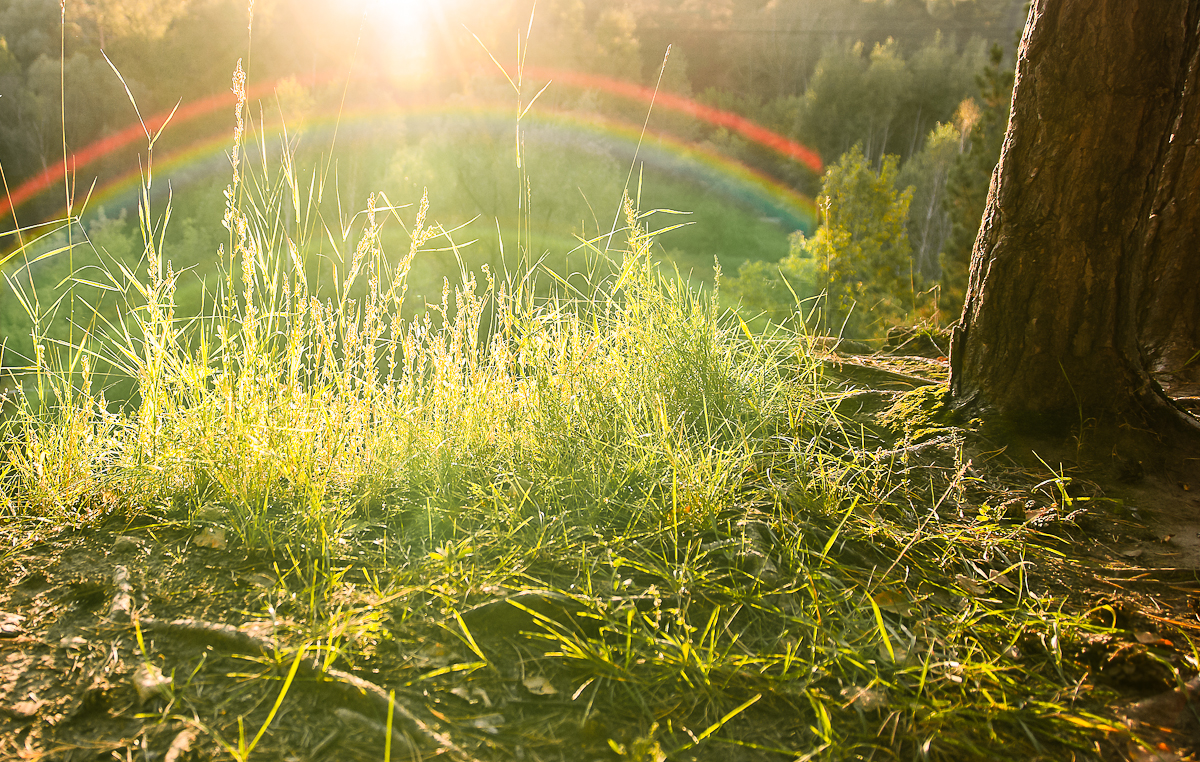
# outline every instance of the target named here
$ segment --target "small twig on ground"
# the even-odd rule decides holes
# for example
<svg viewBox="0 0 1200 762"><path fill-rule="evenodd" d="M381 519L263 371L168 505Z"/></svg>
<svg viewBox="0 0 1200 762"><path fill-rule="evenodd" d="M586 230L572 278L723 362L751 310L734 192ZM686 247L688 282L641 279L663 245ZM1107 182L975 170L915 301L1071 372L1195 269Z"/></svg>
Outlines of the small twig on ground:
<svg viewBox="0 0 1200 762"><path fill-rule="evenodd" d="M888 459L894 460L899 457L923 455L929 451L936 450L948 445L956 446L954 435L946 435L928 441L899 448L871 453L871 457L879 462Z"/></svg>
<svg viewBox="0 0 1200 762"><path fill-rule="evenodd" d="M457 759L467 762L476 762L475 758L462 749L447 736L428 725L377 685L349 673L334 669L323 669L318 659L309 656L301 662L300 672L309 677L324 678L324 685L340 693L343 699L353 702L365 701L374 710L385 716L391 704L395 713L410 724L419 734L427 738ZM261 656L270 655L276 648L276 644L269 640L248 634L229 624L192 619L165 621L146 618L138 621L141 628L171 635L200 639L211 645L218 645L226 648L245 650Z"/></svg>

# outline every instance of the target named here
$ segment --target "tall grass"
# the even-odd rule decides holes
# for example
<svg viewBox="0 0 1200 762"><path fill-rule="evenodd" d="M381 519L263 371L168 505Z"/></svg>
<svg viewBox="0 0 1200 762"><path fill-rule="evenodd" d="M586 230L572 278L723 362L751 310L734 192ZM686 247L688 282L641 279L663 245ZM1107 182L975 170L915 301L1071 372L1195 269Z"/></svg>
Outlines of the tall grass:
<svg viewBox="0 0 1200 762"><path fill-rule="evenodd" d="M386 679L397 687L513 680L512 670L549 676L571 711L538 719L540 737L568 748L585 732L623 756L692 755L717 743L815 758L1055 758L1092 749L1089 737L1109 725L1074 704L1061 647L1092 624L1029 592L1019 534L985 522L943 523L936 507L964 499L963 471L937 482L912 481L866 451L864 434L839 416L805 336L779 332L764 337L654 264L649 217L624 200L624 250L611 261L596 247L588 274L564 278L531 266L511 272L461 272L434 303L412 306L406 280L414 259L433 246L457 251L452 233L430 222L426 197L413 213L373 194L352 227L327 223L317 202L324 190L315 179L306 187L287 152L277 166L241 156L243 88L220 251L223 275L202 314L180 316L172 300L179 279L161 242L171 209L155 218L143 193L145 256L138 267L114 262L106 286L128 304L121 319L94 328L57 363L38 353L35 386L4 425L6 510L76 525L144 511L185 526L212 522L285 572L283 583L310 594L293 602L305 643L319 642L329 658L365 664L387 639L409 654L436 640L469 655L453 670L412 662ZM526 603L519 663L488 645L490 614L473 606L531 589L554 597L571 615L562 618ZM136 381L136 396L124 407L112 405L92 370L101 363ZM393 257L382 250L380 230L412 213L409 250ZM1006 571L1019 583L983 594L955 579L962 574L990 585L980 568ZM345 256L315 257L322 238ZM374 594L350 594L352 580Z"/></svg>
<svg viewBox="0 0 1200 762"><path fill-rule="evenodd" d="M214 285L206 314L179 317L172 298L179 278L163 245L171 208L153 220L147 187L139 210L146 248L141 265L113 261L105 286L125 299L121 318L93 330L56 363L40 349L33 368L37 388L13 422L24 445L9 452L29 509L62 520L81 518L92 508L86 496L116 489L130 505L167 498L228 505L241 538L274 551L287 538L340 537L340 510L314 535L292 531L324 503L352 504L374 520L381 495L433 496L432 511L455 501L464 483L573 474L561 497L584 513L572 518L590 524L607 511L597 507L636 482L642 494L692 462L707 461L717 443L731 453L720 468L734 471L745 463L737 448L788 421L794 426L808 420L815 387L790 383L790 375L815 373L815 365L786 343L744 336L735 318L720 315L717 303L658 273L642 218L625 199L626 249L616 262L589 246L598 261L586 277L569 281L534 268L502 274L461 272L457 285L444 281L440 302L405 310L411 263L433 241L459 254L450 234L427 221L428 199L423 197L410 231L411 249L393 260L383 254L381 228L399 210L370 195L356 241L344 259L311 257L324 237L343 250L314 200L325 194L323 186L304 187L286 148L278 168L250 165L241 154L245 81L239 66L234 87L240 92L224 223L230 238L217 251L225 281ZM136 397L123 415L110 413L104 390L93 389L92 366L109 365L136 382ZM262 506L279 505L268 520Z"/></svg>

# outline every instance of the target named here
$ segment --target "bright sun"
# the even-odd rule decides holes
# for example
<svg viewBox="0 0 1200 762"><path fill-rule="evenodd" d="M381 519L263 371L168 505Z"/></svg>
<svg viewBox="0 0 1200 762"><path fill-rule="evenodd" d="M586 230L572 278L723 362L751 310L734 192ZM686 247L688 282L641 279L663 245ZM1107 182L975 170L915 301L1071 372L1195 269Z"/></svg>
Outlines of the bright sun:
<svg viewBox="0 0 1200 762"><path fill-rule="evenodd" d="M394 71L410 70L419 65L428 52L428 42L435 15L439 10L437 0L372 0L366 5L364 34L369 29L371 37L384 44L387 62Z"/></svg>

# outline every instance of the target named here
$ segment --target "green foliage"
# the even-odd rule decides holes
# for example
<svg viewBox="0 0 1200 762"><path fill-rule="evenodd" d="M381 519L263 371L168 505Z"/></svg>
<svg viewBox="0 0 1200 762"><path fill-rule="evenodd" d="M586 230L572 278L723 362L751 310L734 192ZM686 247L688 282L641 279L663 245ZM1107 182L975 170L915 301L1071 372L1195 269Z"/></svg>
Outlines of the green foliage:
<svg viewBox="0 0 1200 762"><path fill-rule="evenodd" d="M89 224L88 237L91 244L106 255L110 262L133 262L140 258L142 250L142 241L135 231L129 229L126 218L127 214L123 208L116 218L109 218L104 207L100 207L94 220Z"/></svg>
<svg viewBox="0 0 1200 762"><path fill-rule="evenodd" d="M84 22L94 28L101 48L106 48L106 42L115 38L132 38L144 41L161 38L175 20L191 10L187 1L173 0L83 0L71 9L80 14Z"/></svg>
<svg viewBox="0 0 1200 762"><path fill-rule="evenodd" d="M907 163L921 149L927 134L940 123L950 122L958 104L971 93L976 75L986 61L986 42L975 36L958 50L953 40L944 38L939 32L927 43L913 53L906 61L907 70L911 73L911 85L904 95L895 118L891 137L886 148L887 152L901 155Z"/></svg>
<svg viewBox="0 0 1200 762"><path fill-rule="evenodd" d="M870 104L871 108L866 144L868 156L884 154L901 101L913 87L913 75L909 70L894 41L883 44L878 44L873 48L865 75L866 94L871 100L863 101Z"/></svg>
<svg viewBox="0 0 1200 762"><path fill-rule="evenodd" d="M948 177L945 203L950 222L950 231L941 254L943 308L956 315L961 309L966 287L971 255L981 222L993 173L997 164L1008 123L1015 73L1011 68L1002 65L1004 54L1000 46L994 46L990 53L990 63L976 79L981 96L982 107L966 102L956 115L960 130L969 135L965 149L957 159Z"/></svg>
<svg viewBox="0 0 1200 762"><path fill-rule="evenodd" d="M637 33L637 18L632 6L620 3L606 3L600 7L590 6L583 0L551 0L538 5L534 14L533 36L539 44L531 50L530 64L556 66L578 71L602 74L632 81L641 80L640 44ZM518 12L529 13L528 7L523 6Z"/></svg>
<svg viewBox="0 0 1200 762"><path fill-rule="evenodd" d="M876 45L866 57L862 43L831 46L819 60L796 118L799 138L819 151L828 161L846 152L854 143L862 143L865 156L874 159L888 152L906 158L921 150L928 125L949 120L956 105L970 92L972 76L981 61L982 41L973 40L960 54L938 34L906 60L894 42Z"/></svg>
<svg viewBox="0 0 1200 762"><path fill-rule="evenodd" d="M37 0L10 0L0 4L0 27L3 31L7 48L23 68L42 55L57 56L59 47L59 28L60 14L58 5ZM70 35L78 32L78 27L72 24L66 31Z"/></svg>
<svg viewBox="0 0 1200 762"><path fill-rule="evenodd" d="M871 131L874 106L871 101L866 79L869 64L863 57L862 42L851 45L840 45L829 50L821 57L805 94L800 133L824 157L839 156L862 138L863 134Z"/></svg>
<svg viewBox="0 0 1200 762"><path fill-rule="evenodd" d="M1098 690L1078 691L1091 674L1070 647L1105 628L1073 614L1034 580L1040 553L1017 528L939 516L943 500L968 509L962 442L947 424L946 463L914 473L836 411L837 397L800 334L755 335L719 308L719 293L691 291L657 268L647 218L625 199L615 263L593 244L587 273L468 268L448 231L428 221L428 204L404 211L404 231L389 230L393 213L372 193L362 214L342 216L297 199L336 195L313 173L308 184L289 153L282 172L252 165L247 150L221 209L227 234L215 263L203 204L188 207L178 236L142 197L140 237L121 216L96 220L66 280L80 312L58 354L45 352L67 312L35 309L34 379L0 429L0 510L14 518L89 527L109 518L187 533L203 523L226 529L237 551L272 563L278 576L271 594L247 598L246 619L270 616L277 644L318 642L327 659L412 690L414 713L440 702L438 732L477 744L483 727L448 706L470 684L504 697L512 729L487 739L489 755L530 744L645 759L727 757L731 745L782 757L935 759L1060 757L1117 727L1090 712ZM826 224L810 238L796 235L777 273L801 297L822 287L838 309L852 299L877 299L876 323L904 307L908 254L904 225L911 194L899 190L896 158L871 162L857 146L828 170L821 200ZM504 215L503 149L477 144L449 157L456 141L405 143L373 171L408 193L457 171L447 196L472 211ZM570 616L530 615L501 649L489 636L487 605L535 591L571 605ZM455 262L458 278L416 311L409 279L425 256ZM183 719L239 757L250 749L225 743L190 680L176 684ZM546 678L570 701L515 702L511 665ZM199 309L183 309L175 255L210 268ZM93 369L103 361L138 387L125 409L112 409ZM936 391L911 396L904 421L945 412ZM565 198L553 207L553 184L522 212L579 213ZM434 668L394 657L430 645L453 663ZM588 171L560 157L552 176L584 187ZM300 649L252 748L281 706L307 645ZM20 276L62 275L63 259L50 257ZM767 280L769 267L759 261L738 278ZM555 717L534 730L524 719L540 711ZM91 302L85 279L115 303ZM515 644L521 664L501 661ZM241 685L267 682L239 673Z"/></svg>
<svg viewBox="0 0 1200 762"><path fill-rule="evenodd" d="M984 44L975 38L964 45L935 31L940 26L991 35L1003 12L960 3L897 7L831 0L801 4L742 4L685 11L705 29L770 29L770 35L683 36L679 45L678 2L602 3L591 0L555 0L535 13L530 63L589 72L643 84L655 83L667 36L675 43L663 80L664 91L685 95L705 89L699 100L733 111L818 149L828 162L857 142L877 168L884 153L910 157L899 186L914 185L914 218L908 223L916 274L935 280L943 215L928 212L939 196L941 159L922 152L930 125L950 120L953 106L966 96ZM229 68L239 53L247 20L245 6L223 0L169 3L159 0L88 0L68 7L66 34L67 133L74 148L134 118L119 82L95 51L101 41L125 76L145 113L172 107L178 99L226 90ZM517 205L510 197L509 139L494 128L458 124L451 133L363 136L344 131L332 167L349 197L361 197L360 187L385 187L392 199L412 201L425 186L436 188L444 220L456 224L479 216L479 223L460 237L489 251L466 259L496 263L500 235L511 241ZM58 160L58 8L37 0L0 0L0 89L16 95L0 98L0 158L11 186ZM290 123L339 104L343 88L298 84L314 72L344 71L360 27L341 7L313 0L284 0L255 8L254 79L286 76L274 99ZM623 159L593 147L583 158L529 132L533 182L531 249L554 256L575 246L573 235L589 235L611 225L612 213L593 201L613 194ZM685 271L699 271L716 257L732 272L746 259L770 259L783 254L786 230L772 231L750 211L734 213L696 188L681 194L682 182L651 198L650 190L670 184L647 171L645 205L710 212L672 242ZM704 142L814 196L819 180L806 168L726 131L658 107L651 115L650 127ZM528 24L528 8L464 0L447 1L446 14L470 13L471 27L497 52L511 49L510 29ZM554 84L538 105L640 122L646 114L642 103ZM178 224L168 235L179 268L204 262L215 240L205 214L193 213L189 197L190 228ZM794 298L781 278L759 267L765 298L745 297L777 317L794 311ZM779 263L788 283L804 296L821 291L810 250ZM443 81L469 102L507 96L484 76L457 72ZM172 126L154 150L161 157L211 132L211 119ZM413 281L436 293L441 276L457 267L450 252L417 267ZM354 72L383 68L368 27ZM383 182L389 166L410 161L424 171L398 173L421 182ZM27 219L50 213L62 194L45 193L41 209L31 204L19 210ZM354 81L346 93L356 107L368 108L376 96ZM827 26L842 43L795 46L796 35L819 40ZM180 282L180 300L198 299L200 286L190 275ZM464 51L439 38L431 51L462 61ZM109 163L134 167L133 150ZM894 39L879 37L883 27L895 30Z"/></svg>
<svg viewBox="0 0 1200 762"><path fill-rule="evenodd" d="M745 305L779 322L795 312L797 299L828 290L824 329L836 332L849 314L845 330L851 336L878 336L890 324L914 313L918 291L940 281L944 293L939 306L955 310L960 306L966 265L1006 121L1012 74L1001 73L999 47L992 51L992 63L978 79L987 111L979 115L971 100L963 100L970 71L982 50L976 41L960 55L938 36L904 62L893 44L876 46L868 60L861 45L831 47L822 57L804 98L793 109L799 132L824 153L840 150L856 136L864 142L841 156L823 180L821 202L826 223L812 237L795 241L788 255L776 264L747 262L732 285ZM898 174L896 156L878 160L881 150L899 143L910 156ZM721 102L714 93L709 100L766 114L769 108L728 98ZM921 125L936 115L939 122L927 135L920 136Z"/></svg>
<svg viewBox="0 0 1200 762"><path fill-rule="evenodd" d="M794 314L809 297L824 291L825 298L820 310L802 310L820 315L818 328L856 338L879 336L912 310L914 303L914 277L906 224L913 190L897 188L898 158L888 155L876 171L857 144L826 171L818 201L824 221L810 238L798 232L792 235L789 254L778 263L746 262L731 285L747 306L779 322Z"/></svg>
<svg viewBox="0 0 1200 762"><path fill-rule="evenodd" d="M626 201L622 262L547 299L530 294L531 270L502 281L467 273L419 320L402 315L409 264L445 232L427 225L425 204L412 217L408 252L389 258L381 246L384 218L370 198L343 281L325 303L306 273L313 240L284 241L282 203L256 195L256 190L230 186L228 280L203 315L177 315L173 273L157 252L147 271L110 273L112 283L128 286L125 332L88 335L72 353L81 372L39 364L40 395L25 394L3 435L3 511L86 527L116 511L188 532L203 524L228 530L230 544L273 563L279 595L261 595L248 604L278 617L278 647L321 639L353 665L447 703L467 685L499 695L515 686L505 658L515 643L527 673L587 700L551 705L562 722L541 726L538 743L578 752L582 743L634 759L725 758L726 744L847 761L884 745L871 718L887 716L893 757L1028 759L1116 727L1090 712L1094 693L1072 693L1090 672L1070 657L1070 646L1108 628L1072 614L1025 576L1042 558L1019 530L938 517L946 496L966 505L961 476L962 445L948 444L951 464L910 474L899 455L873 453L838 414L817 362L797 335L753 336L719 310L717 300L683 288L655 268L642 216ZM886 217L890 164L877 174L853 151L828 177L829 206L864 244L879 222L852 219L842 188L875 185ZM104 355L122 357L141 394L130 410L113 414L93 387L88 363ZM942 399L935 388L908 396L903 421L940 422ZM383 639L407 652L438 648L448 665L381 659ZM441 712L440 732L464 743L479 740L478 725ZM527 612L503 646L493 628L496 607ZM218 721L197 701L187 711L219 743ZM117 219L96 227L97 240L125 241ZM488 741L502 750L529 737L511 733ZM292 669L270 711L278 710L296 672ZM183 702L200 694L184 682L175 688ZM357 278L366 282L363 300L348 299ZM508 604L558 601L563 609ZM352 596L364 578L373 595ZM225 748L245 756L254 742Z"/></svg>
<svg viewBox="0 0 1200 762"><path fill-rule="evenodd" d="M4 36L0 36L0 77L6 77L19 70L19 64L16 59L11 50L8 41Z"/></svg>
<svg viewBox="0 0 1200 762"><path fill-rule="evenodd" d="M122 87L102 58L78 52L69 56L61 66L57 55L40 55L18 74L13 58L7 60L8 73L4 78L14 85L0 101L0 139L12 141L5 149L0 149L0 162L10 157L13 163L5 165L7 173L10 167L18 172L41 170L61 157L63 118L69 139L84 145L124 121L128 102ZM61 85L65 86L66 109L64 118ZM135 82L130 86L139 92L142 88Z"/></svg>
<svg viewBox="0 0 1200 762"><path fill-rule="evenodd" d="M963 149L963 135L954 124L938 124L929 134L921 151L910 158L902 167L898 182L899 187L912 187L913 195L907 226L908 236L913 249L913 268L920 281L936 283L940 278L939 254L950 230L950 218L946 208L947 184L951 170Z"/></svg>
<svg viewBox="0 0 1200 762"><path fill-rule="evenodd" d="M910 247L905 226L912 193L896 186L898 172L896 156L886 156L877 172L872 168L859 147L855 146L826 171L819 202L825 223L804 245L823 277L828 296L826 327L835 330L845 321L847 335L854 337L878 335L910 310L914 300Z"/></svg>

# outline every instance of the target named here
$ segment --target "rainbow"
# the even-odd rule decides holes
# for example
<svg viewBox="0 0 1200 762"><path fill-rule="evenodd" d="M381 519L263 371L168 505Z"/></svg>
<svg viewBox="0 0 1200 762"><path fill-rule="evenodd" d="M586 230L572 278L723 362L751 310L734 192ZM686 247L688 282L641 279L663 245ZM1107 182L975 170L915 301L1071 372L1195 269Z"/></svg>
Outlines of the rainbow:
<svg viewBox="0 0 1200 762"><path fill-rule="evenodd" d="M793 229L812 230L817 211L811 200L762 173L701 144L689 144L662 133L647 132L638 154L639 163L708 188L711 192L744 205ZM513 126L514 115L510 105L463 104L428 104L424 105L344 112L339 119L336 114L319 115L289 126L289 131L312 133L331 130L336 123L345 134L380 125L393 125L404 119L457 117L500 129ZM521 122L524 131L539 140L577 147L595 146L629 157L637 150L641 128L624 122L568 112L532 112ZM155 160L155 177L170 177L177 186L202 173L206 175L228 165L226 158L231 138L224 133ZM92 197L92 205L132 202L136 198L142 177L136 169L97 188ZM245 151L248 156L257 153L257 149Z"/></svg>
<svg viewBox="0 0 1200 762"><path fill-rule="evenodd" d="M817 215L813 202L777 180L703 145L689 144L662 133L647 133L637 156L650 166L699 182L716 193L745 204L793 229L811 230ZM561 70L529 69L524 74L574 87L597 90L685 114L736 133L818 173L823 170L819 156L806 147L737 115L676 95L601 76ZM55 184L108 155L163 128L167 123L180 124L235 105L235 95L230 91L183 104L136 123L91 144L21 184L0 201L1 217ZM425 115L495 120L497 124L513 125L512 105L430 103L414 98L405 83L380 77L384 90L391 92L398 105L316 116L293 128L313 129L331 125L384 124L389 120ZM591 115L585 117L567 112L532 111L522 122L565 142L600 139L607 147L632 154L641 137L641 130L633 125ZM222 134L155 160L155 175L174 176L177 182L216 166L213 162L228 149L228 135ZM104 184L92 198L95 203L109 203L136 188L141 179L139 171L132 171ZM246 98L253 100L275 91L278 81L251 87ZM319 76L300 82L307 87L334 81L334 77Z"/></svg>
<svg viewBox="0 0 1200 762"><path fill-rule="evenodd" d="M81 169L138 140L156 134L170 122L183 123L209 114L220 108L230 108L237 102L232 92L212 95L154 115L144 122L135 122L116 132L90 144L22 183L5 198L0 199L0 217L33 198L70 173L72 177ZM261 97L273 91L276 83L250 88L247 97Z"/></svg>
<svg viewBox="0 0 1200 762"><path fill-rule="evenodd" d="M704 122L730 130L789 159L799 162L818 175L823 172L823 164L818 154L804 145L787 138L735 113L708 106L680 95L598 75L565 70L530 67L523 72L535 77L571 85L585 89L595 89L619 96L679 112Z"/></svg>
<svg viewBox="0 0 1200 762"><path fill-rule="evenodd" d="M585 89L595 89L647 104L652 103L731 130L751 141L801 163L819 175L823 170L822 162L815 152L802 145L734 113L711 107L672 93L655 91L647 87L602 76L557 69L529 68L525 74ZM236 102L232 91L209 96L159 113L142 122L135 122L113 134L92 143L24 182L0 201L0 217L8 213L66 176L69 168L71 174L131 143L158 132L169 122L179 124L204 116L222 108L231 108ZM274 92L281 80L249 87L247 95L249 101ZM378 80L391 92L403 93L409 90L406 84L381 76ZM319 75L299 81L303 86L316 86L336 80L332 75Z"/></svg>

